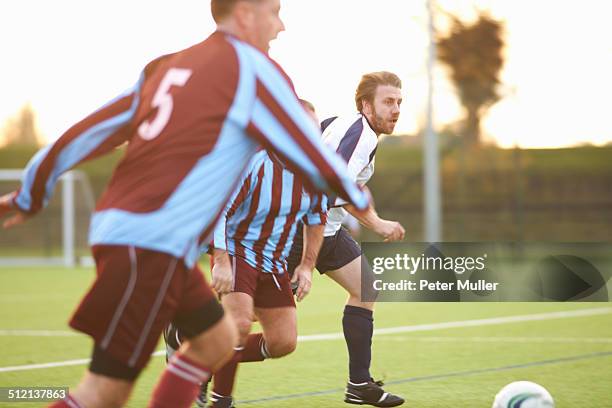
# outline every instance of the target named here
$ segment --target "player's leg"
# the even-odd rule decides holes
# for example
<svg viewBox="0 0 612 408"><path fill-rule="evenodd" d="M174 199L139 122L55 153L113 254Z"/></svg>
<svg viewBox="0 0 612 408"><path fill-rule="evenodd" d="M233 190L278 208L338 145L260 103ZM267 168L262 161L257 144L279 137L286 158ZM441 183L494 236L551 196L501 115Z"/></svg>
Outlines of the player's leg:
<svg viewBox="0 0 612 408"><path fill-rule="evenodd" d="M224 316L211 327L196 335L188 334L177 352L169 359L168 364L160 381L153 394L152 400L157 404L175 396L175 393L189 394L192 402L200 392L201 384L205 384L209 381L211 373L221 369L231 358L234 351L232 346L237 343L236 328L230 316ZM189 386L185 388L186 382L178 383L176 375L187 381ZM169 407L174 405L162 402L159 407ZM149 407L158 407L152 403Z"/></svg>
<svg viewBox="0 0 612 408"><path fill-rule="evenodd" d="M230 257L235 278L233 292L222 296L222 303L225 309L234 321L238 331L239 340L231 359L215 373L213 388L210 397L211 407L229 407L233 406L232 394L238 366L242 359L244 350L259 347L257 336L249 335L254 317L254 299L257 288L258 272L240 257Z"/></svg>
<svg viewBox="0 0 612 408"><path fill-rule="evenodd" d="M206 353L214 350L214 345L204 338L200 340L199 338L188 340L183 329L179 329L175 323L168 326L164 333L164 338L166 345L166 349L167 363L171 358L179 349L183 350L182 346L188 344L194 349L202 348L201 352ZM239 316L250 309L252 315L252 301L247 295L247 299L240 299L240 296L236 297L230 294L223 297L225 302L224 308L227 314L227 320L233 330L237 330L236 320L231 317L232 315ZM239 346L232 348L230 358L224 361L222 365L217 365L211 369L215 373L216 381L219 384L219 378L230 377L230 388L227 395L231 394L231 389L237 365L234 361L234 356L240 348ZM205 407L207 403L208 380L202 382L199 394L196 400L196 406L201 407ZM245 327L243 320L240 326L242 330L243 336L238 336L242 338L249 333L250 327ZM241 300L246 300L250 305L241 304ZM238 338L234 344L241 344L241 340ZM219 341L226 342L222 337Z"/></svg>
<svg viewBox="0 0 612 408"><path fill-rule="evenodd" d="M252 324L253 310L253 298L249 294L241 292L233 292L222 296L222 303L224 308L231 317L238 331L238 346L234 348L234 352L230 360L217 370L214 375L214 384L210 399L212 407L231 407L233 403L232 395L238 366L241 358L241 352L247 343Z"/></svg>
<svg viewBox="0 0 612 408"><path fill-rule="evenodd" d="M346 305L358 308L362 308L374 312L375 302L371 301L364 301L362 297L362 260L360 255L347 264L335 270L325 272L326 275L340 285L348 294Z"/></svg>
<svg viewBox="0 0 612 408"><path fill-rule="evenodd" d="M297 324L296 307L291 288L289 274L279 274L261 273L255 298L255 313L262 327L260 350L253 350L253 361L266 358L279 358L291 353L295 350L297 343ZM247 349L242 353L247 354Z"/></svg>
<svg viewBox="0 0 612 408"><path fill-rule="evenodd" d="M232 357L233 349L231 339L235 332L235 326L229 317L225 317L213 327L200 335L185 341L181 347L170 360L153 396L153 400L156 404L161 400L160 393L166 393L170 395L178 392L190 394L190 405L201 392L201 386L209 381L211 373L221 368ZM176 378L171 374L177 374L190 382L189 388L183 387L177 383ZM158 407L154 403L149 407ZM218 350L222 350L222 354L218 354ZM158 405L165 407L174 405Z"/></svg>
<svg viewBox="0 0 612 408"><path fill-rule="evenodd" d="M374 302L363 302L361 298L361 257L357 257L346 265L336 270L325 272L327 276L336 282L348 292L348 298L344 310L342 322L344 335L349 353L349 380L353 383L360 384L371 380L371 376L369 370L371 362L371 348L373 332L373 316Z"/></svg>
<svg viewBox="0 0 612 408"><path fill-rule="evenodd" d="M233 346L237 341L236 330L230 318L225 315L223 310L211 288L206 282L201 271L196 267L184 272L185 279L182 286L175 291L172 298L175 305L175 312L170 318L166 320L164 326L168 324L171 319L182 332L186 340L168 362L167 366L153 393L149 408L156 408L180 406L174 401L179 401L187 407L191 405L200 391L201 384L209 380L211 373L223 366L231 357L233 350Z"/></svg>
<svg viewBox="0 0 612 408"><path fill-rule="evenodd" d="M345 307L342 321L344 334L349 356L349 380L353 383L362 383L370 381L371 346L373 331L373 315L374 303L362 300L361 286L362 278L361 249L345 229L340 229L333 237L326 237L317 262L317 269L336 282L347 291L348 297Z"/></svg>
<svg viewBox="0 0 612 408"><path fill-rule="evenodd" d="M295 311L295 304L291 290L290 282L287 274L277 275L258 271L239 258L235 258L236 278L234 292L223 297L223 303L226 307L226 297L233 296L235 300L240 294L240 299L250 298L249 313L245 313L245 309L231 310L235 305L227 304L226 308L237 321L242 336L241 345L230 362L214 376L214 388L211 394L212 407L229 407L233 402L231 395L233 389L238 363L262 361L267 358L278 357L288 354L295 349L297 335ZM257 317L263 329L263 333L257 333L249 334L253 317Z"/></svg>
<svg viewBox="0 0 612 408"><path fill-rule="evenodd" d="M326 238L328 248L322 248L322 252L317 265L318 269L345 289L349 295L344 310L342 322L344 335L349 355L349 379L345 398L345 402L359 404L367 404L384 407L402 405L403 399L388 393L383 390L380 382L374 382L369 371L371 363L371 352L373 332L373 316L375 293L368 293L365 297L362 288L369 285L361 285L364 279L370 280L372 273L367 262L361 257L361 248L345 230L341 229L332 240Z"/></svg>
<svg viewBox="0 0 612 408"><path fill-rule="evenodd" d="M217 339L223 342L223 346L227 348L227 340L230 338L226 336L219 337L206 335L210 333L202 329L202 325L206 318L199 315L194 316L191 318L188 312L179 311L175 317L173 323L168 325L164 330L164 341L166 345L166 363L169 363L171 359L178 351L190 353L194 351L198 352L204 356L217 348L214 343ZM207 402L207 393L209 379L202 382L198 396L195 402L197 407L205 407ZM207 294L197 293L198 282L191 282L187 291L188 295L184 299L198 300ZM224 364L228 362L234 351L232 347L228 359L221 363L211 364L211 370L214 372L218 371ZM236 328L229 314L224 317L224 324L230 325L230 329L235 332ZM184 302L183 308L189 309L193 309L194 306L189 304L189 302ZM201 281L203 274L201 271L195 275ZM191 349L181 348L181 346L189 345ZM202 337L197 333L203 330ZM239 344L236 338L235 344ZM214 326L211 330L215 330ZM196 264L196 269L199 269Z"/></svg>
<svg viewBox="0 0 612 408"><path fill-rule="evenodd" d="M258 353L264 358L279 358L287 355L291 353L296 349L297 341L297 326L296 309L293 305L275 308L256 308L256 314L262 327L262 338L266 353L265 357L261 351L253 350Z"/></svg>
<svg viewBox="0 0 612 408"><path fill-rule="evenodd" d="M212 403L209 407L220 408L233 407L232 394L238 363L263 361L268 358L277 358L288 354L295 350L297 339L297 335L295 305L287 275L277 278L267 273L260 272L256 290L251 305L255 304L255 315L264 331L260 333L249 334L252 316L247 320L239 321L238 325L244 327L241 331L242 337L241 345L236 351L232 360L214 375L214 388L210 398ZM242 310L234 310L233 315L240 313L243 318L248 315ZM229 295L240 295L244 298L247 294L241 293L233 293ZM279 281L284 282L282 286L277 286ZM231 309L232 305L228 305L227 309Z"/></svg>
<svg viewBox="0 0 612 408"><path fill-rule="evenodd" d="M108 377L92 373L88 371L75 389L71 391L69 396L65 399L50 405L50 407L55 408L108 407L111 408L124 406L128 398L133 387L133 382Z"/></svg>
<svg viewBox="0 0 612 408"><path fill-rule="evenodd" d="M255 291L257 277L249 274L249 270L242 271L245 267L243 262L238 261L238 268L232 257L232 266L236 272L235 274L234 292L222 296L222 303L227 314L231 319L232 326L238 333L238 340L234 343L236 347L232 348L231 357L222 366L215 369L215 389L210 397L215 406L232 406L231 394L238 363L240 359L239 353L242 348L241 344L248 344L249 340L248 335L252 324L253 308L253 299L250 293ZM176 320L164 330L164 336L167 360L177 351L186 340L187 334L183 324ZM203 381L196 402L197 407L205 407L207 403L208 381Z"/></svg>

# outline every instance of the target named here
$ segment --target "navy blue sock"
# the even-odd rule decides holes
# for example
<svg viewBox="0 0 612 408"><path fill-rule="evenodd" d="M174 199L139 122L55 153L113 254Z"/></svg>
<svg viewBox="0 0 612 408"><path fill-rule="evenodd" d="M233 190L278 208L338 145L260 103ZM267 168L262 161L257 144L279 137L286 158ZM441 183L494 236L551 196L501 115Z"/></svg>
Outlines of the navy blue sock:
<svg viewBox="0 0 612 408"><path fill-rule="evenodd" d="M369 371L371 360L371 350L373 331L373 314L371 310L353 306L346 305L344 310L343 321L343 331L349 354L349 377L351 382L356 383L362 383L370 380L371 376Z"/></svg>

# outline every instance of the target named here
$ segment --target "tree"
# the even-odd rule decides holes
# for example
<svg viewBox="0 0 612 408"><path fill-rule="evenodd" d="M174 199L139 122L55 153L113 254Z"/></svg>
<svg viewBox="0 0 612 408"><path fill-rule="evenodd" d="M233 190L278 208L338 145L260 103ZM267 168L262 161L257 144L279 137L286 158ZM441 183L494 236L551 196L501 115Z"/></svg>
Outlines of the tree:
<svg viewBox="0 0 612 408"><path fill-rule="evenodd" d="M24 105L14 117L8 119L4 126L3 133L6 143L10 145L37 146L42 139L36 126L36 115L31 105L29 103Z"/></svg>
<svg viewBox="0 0 612 408"><path fill-rule="evenodd" d="M450 16L451 20L450 32L445 35L439 35L437 39L437 58L450 69L452 80L457 90L460 100L466 111L466 116L463 128L463 134L468 144L474 145L480 143L480 122L487 109L501 99L499 91L500 80L499 75L504 62L502 51L504 44L502 23L493 19L489 14L480 12L476 21L472 23L464 23L455 16Z"/></svg>

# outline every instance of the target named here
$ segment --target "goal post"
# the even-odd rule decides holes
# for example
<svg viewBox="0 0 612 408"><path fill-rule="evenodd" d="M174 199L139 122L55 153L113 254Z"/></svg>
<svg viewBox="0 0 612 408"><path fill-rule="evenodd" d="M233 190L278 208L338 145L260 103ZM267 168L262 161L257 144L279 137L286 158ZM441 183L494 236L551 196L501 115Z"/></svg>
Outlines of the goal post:
<svg viewBox="0 0 612 408"><path fill-rule="evenodd" d="M90 217L95 205L93 190L86 174L78 170L72 170L61 176L56 190L48 206L35 217L25 223L10 230L4 230L0 236L0 267L37 266L60 266L73 267L80 263L90 264L91 259L87 250L87 231ZM19 187L23 171L19 169L0 169L0 194L4 194L14 190Z"/></svg>

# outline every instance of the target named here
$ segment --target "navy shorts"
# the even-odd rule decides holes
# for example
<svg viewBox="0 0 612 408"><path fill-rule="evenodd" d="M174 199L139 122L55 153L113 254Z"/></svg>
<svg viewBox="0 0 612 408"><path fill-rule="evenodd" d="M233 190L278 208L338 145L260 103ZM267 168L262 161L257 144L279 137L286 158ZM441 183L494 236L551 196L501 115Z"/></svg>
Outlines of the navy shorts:
<svg viewBox="0 0 612 408"><path fill-rule="evenodd" d="M352 237L347 230L342 227L333 236L325 237L317 260L316 267L320 274L324 274L329 271L337 270L361 256L361 249L358 243ZM289 275L292 277L295 269L299 264L302 258L303 240L303 226L300 224L294 238L293 246L287 259Z"/></svg>

